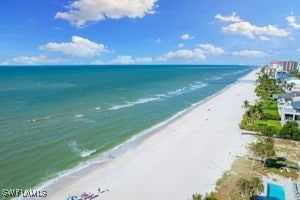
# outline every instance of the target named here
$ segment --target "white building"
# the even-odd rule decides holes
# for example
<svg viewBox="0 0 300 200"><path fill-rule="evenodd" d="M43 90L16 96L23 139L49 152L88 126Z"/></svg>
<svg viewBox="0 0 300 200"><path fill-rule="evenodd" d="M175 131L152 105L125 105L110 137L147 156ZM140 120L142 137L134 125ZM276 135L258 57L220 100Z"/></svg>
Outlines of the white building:
<svg viewBox="0 0 300 200"><path fill-rule="evenodd" d="M298 70L298 62L296 61L280 61L279 63L282 69L282 71L291 72L297 72Z"/></svg>
<svg viewBox="0 0 300 200"><path fill-rule="evenodd" d="M268 75L275 76L276 74L276 72L298 72L299 70L298 62L296 61L274 61L270 62L266 70L266 72Z"/></svg>
<svg viewBox="0 0 300 200"><path fill-rule="evenodd" d="M281 117L281 123L283 124L288 120L293 120L300 121L300 92L297 92L293 91L295 92L286 93L278 95L277 94L278 102L279 102L278 105L279 113Z"/></svg>

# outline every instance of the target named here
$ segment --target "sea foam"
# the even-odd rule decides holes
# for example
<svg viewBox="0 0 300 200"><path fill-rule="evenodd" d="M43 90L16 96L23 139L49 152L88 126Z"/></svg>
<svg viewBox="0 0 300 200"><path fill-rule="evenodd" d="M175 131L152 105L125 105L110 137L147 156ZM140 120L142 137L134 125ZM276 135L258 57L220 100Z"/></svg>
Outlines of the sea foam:
<svg viewBox="0 0 300 200"><path fill-rule="evenodd" d="M139 104L143 104L149 102L160 100L160 98L158 97L148 97L150 98L145 98L137 99L136 101L130 102L125 103L127 104L116 105L111 107L110 110L118 110L124 108L131 107Z"/></svg>
<svg viewBox="0 0 300 200"><path fill-rule="evenodd" d="M53 118L50 116L45 116L47 117L36 118L28 120L26 121L31 122L35 122L47 120Z"/></svg>
<svg viewBox="0 0 300 200"><path fill-rule="evenodd" d="M68 144L69 146L70 148L71 146L72 151L73 151L78 155L81 157L87 157L96 152L96 151L94 148L93 150L85 149L81 148L76 141L72 141Z"/></svg>
<svg viewBox="0 0 300 200"><path fill-rule="evenodd" d="M125 108L132 107L136 105L142 104L155 101L162 100L166 98L168 98L179 95L199 89L200 89L205 87L209 85L200 81L195 81L188 86L183 87L173 90L169 91L165 94L160 94L152 96L154 97L142 98L135 100L137 101L127 102L124 104L115 105L110 108L110 110L117 110Z"/></svg>

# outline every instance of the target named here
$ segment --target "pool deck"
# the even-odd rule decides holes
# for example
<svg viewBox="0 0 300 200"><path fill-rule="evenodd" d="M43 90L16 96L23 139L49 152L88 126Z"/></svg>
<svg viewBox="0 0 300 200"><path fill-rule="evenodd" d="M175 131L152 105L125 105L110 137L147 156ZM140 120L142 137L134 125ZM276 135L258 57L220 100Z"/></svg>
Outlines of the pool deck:
<svg viewBox="0 0 300 200"><path fill-rule="evenodd" d="M296 198L294 192L293 185L293 181L286 178L281 177L276 175L270 175L267 177L262 177L264 184L265 189L264 192L260 195L266 197L267 195L267 184L269 183L281 186L284 190L285 198L285 200L296 200Z"/></svg>

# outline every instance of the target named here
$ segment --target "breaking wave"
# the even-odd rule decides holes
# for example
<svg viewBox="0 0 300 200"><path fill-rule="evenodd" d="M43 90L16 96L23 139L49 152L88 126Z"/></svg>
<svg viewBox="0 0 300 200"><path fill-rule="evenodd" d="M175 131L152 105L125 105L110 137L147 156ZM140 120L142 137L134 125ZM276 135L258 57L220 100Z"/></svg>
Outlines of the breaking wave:
<svg viewBox="0 0 300 200"><path fill-rule="evenodd" d="M125 104L115 105L108 109L111 110L117 110L125 108L133 107L133 106L146 103L160 100L185 93L186 93L199 89L203 88L208 86L209 85L200 81L195 81L188 86L180 88L166 92L166 94L161 94L155 95L152 97L137 99L136 101L126 102Z"/></svg>
<svg viewBox="0 0 300 200"><path fill-rule="evenodd" d="M151 97L149 98L142 98L132 102L127 102L126 104L116 105L111 107L110 110L118 110L124 108L131 107L139 104L143 104L149 102L156 101L160 99L160 97Z"/></svg>
<svg viewBox="0 0 300 200"><path fill-rule="evenodd" d="M74 152L81 157L87 157L96 152L96 151L94 148L93 150L85 149L81 148L76 141L72 141L68 144L69 146L72 150Z"/></svg>

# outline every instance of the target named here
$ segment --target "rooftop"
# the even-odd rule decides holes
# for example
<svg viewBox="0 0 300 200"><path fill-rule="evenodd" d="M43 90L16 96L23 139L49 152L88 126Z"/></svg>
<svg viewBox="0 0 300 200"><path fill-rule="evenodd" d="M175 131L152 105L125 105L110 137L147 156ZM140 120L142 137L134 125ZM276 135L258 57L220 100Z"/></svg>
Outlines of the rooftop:
<svg viewBox="0 0 300 200"><path fill-rule="evenodd" d="M278 94L279 95L274 95L274 98L281 98L287 100L285 101L290 100L291 100L295 97L300 97L300 91L293 91L293 92Z"/></svg>

